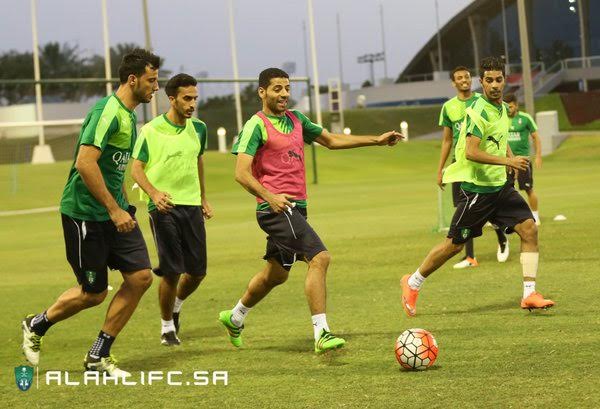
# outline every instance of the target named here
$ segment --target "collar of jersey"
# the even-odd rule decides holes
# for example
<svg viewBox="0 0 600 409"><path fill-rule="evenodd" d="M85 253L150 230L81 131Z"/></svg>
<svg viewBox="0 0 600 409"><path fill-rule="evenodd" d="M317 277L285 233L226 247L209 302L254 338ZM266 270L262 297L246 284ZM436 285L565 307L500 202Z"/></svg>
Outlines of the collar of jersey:
<svg viewBox="0 0 600 409"><path fill-rule="evenodd" d="M124 104L116 94L117 93L113 93L112 95L119 103L127 112L132 113L133 111L126 107Z"/></svg>

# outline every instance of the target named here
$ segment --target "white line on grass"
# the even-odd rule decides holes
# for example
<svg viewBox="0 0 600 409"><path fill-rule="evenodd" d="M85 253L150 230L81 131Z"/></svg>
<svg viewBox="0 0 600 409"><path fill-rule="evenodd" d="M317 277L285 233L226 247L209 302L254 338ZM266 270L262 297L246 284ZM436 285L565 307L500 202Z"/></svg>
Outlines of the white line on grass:
<svg viewBox="0 0 600 409"><path fill-rule="evenodd" d="M18 210L6 211L0 211L0 217L8 216L12 216L32 214L41 213L54 212L59 210L59 206L52 206L54 207L49 207L37 208Z"/></svg>

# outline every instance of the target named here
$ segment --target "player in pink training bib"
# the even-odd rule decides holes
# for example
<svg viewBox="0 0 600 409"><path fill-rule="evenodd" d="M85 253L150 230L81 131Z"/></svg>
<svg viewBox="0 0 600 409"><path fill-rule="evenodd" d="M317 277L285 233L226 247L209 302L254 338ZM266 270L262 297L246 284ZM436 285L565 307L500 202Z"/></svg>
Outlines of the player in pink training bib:
<svg viewBox="0 0 600 409"><path fill-rule="evenodd" d="M394 146L403 136L393 130L378 136L361 136L334 134L314 123L297 110L288 110L290 83L288 73L276 68L270 68L260 72L258 94L262 101L262 110L248 120L233 147L233 153L237 155L235 178L258 202L256 211L258 224L268 236L265 256L266 266L252 278L245 292L234 308L220 312L219 319L228 331L230 342L237 347L242 345L241 333L244 327L244 321L250 310L274 288L287 280L292 265L298 260L308 264L305 286L305 291L312 316L315 342L314 346L315 352L320 353L344 346L345 340L332 334L326 321L326 275L331 256L322 241L307 221L307 200L305 174L304 145L317 142L329 149L344 149L368 146Z"/></svg>

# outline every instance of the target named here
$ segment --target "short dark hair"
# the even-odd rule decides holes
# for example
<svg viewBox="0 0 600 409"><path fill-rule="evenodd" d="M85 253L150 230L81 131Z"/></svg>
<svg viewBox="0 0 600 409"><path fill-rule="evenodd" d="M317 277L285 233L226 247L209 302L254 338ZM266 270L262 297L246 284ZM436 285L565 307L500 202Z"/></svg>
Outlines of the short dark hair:
<svg viewBox="0 0 600 409"><path fill-rule="evenodd" d="M501 71L504 76L505 74L505 65L504 60L498 57L491 56L482 59L479 66L479 72L480 78L483 78L486 71Z"/></svg>
<svg viewBox="0 0 600 409"><path fill-rule="evenodd" d="M506 93L503 98L505 103L511 103L515 102L518 103L518 100L515 94L513 93Z"/></svg>
<svg viewBox="0 0 600 409"><path fill-rule="evenodd" d="M165 91L167 96L172 97L176 97L178 92L178 87L196 86L197 82L195 78L187 74L183 73L179 73L171 78L169 80L165 86Z"/></svg>
<svg viewBox="0 0 600 409"><path fill-rule="evenodd" d="M144 73L147 66L154 70L159 69L160 63L160 57L147 50L139 48L136 48L124 55L118 70L120 82L125 83L130 75L140 76Z"/></svg>
<svg viewBox="0 0 600 409"><path fill-rule="evenodd" d="M467 67L463 66L456 66L450 73L450 78L453 82L454 80L454 76L456 72L463 71L467 71L470 75L470 71Z"/></svg>
<svg viewBox="0 0 600 409"><path fill-rule="evenodd" d="M265 89L269 86L271 79L276 78L288 78L289 80L289 75L284 71L278 68L268 68L264 70L259 74L259 87Z"/></svg>

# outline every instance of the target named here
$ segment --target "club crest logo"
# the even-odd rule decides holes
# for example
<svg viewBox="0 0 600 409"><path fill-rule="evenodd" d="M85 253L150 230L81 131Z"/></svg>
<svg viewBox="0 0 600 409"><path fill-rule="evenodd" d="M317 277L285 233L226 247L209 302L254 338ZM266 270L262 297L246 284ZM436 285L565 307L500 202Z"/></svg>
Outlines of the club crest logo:
<svg viewBox="0 0 600 409"><path fill-rule="evenodd" d="M467 239L469 237L471 230L467 228L463 228L462 230L461 228L461 235L463 239Z"/></svg>
<svg viewBox="0 0 600 409"><path fill-rule="evenodd" d="M31 387L33 378L33 367L29 366L19 366L14 368L15 378L16 384L18 388L22 391L27 391Z"/></svg>
<svg viewBox="0 0 600 409"><path fill-rule="evenodd" d="M89 284L94 284L94 283L96 280L96 272L89 270L84 273Z"/></svg>

